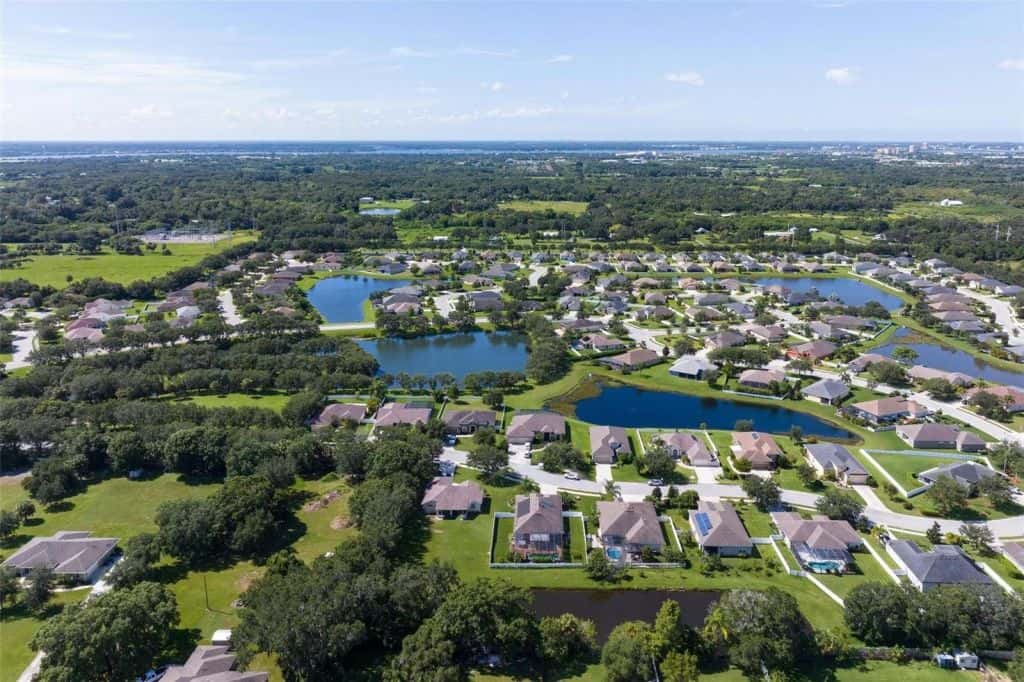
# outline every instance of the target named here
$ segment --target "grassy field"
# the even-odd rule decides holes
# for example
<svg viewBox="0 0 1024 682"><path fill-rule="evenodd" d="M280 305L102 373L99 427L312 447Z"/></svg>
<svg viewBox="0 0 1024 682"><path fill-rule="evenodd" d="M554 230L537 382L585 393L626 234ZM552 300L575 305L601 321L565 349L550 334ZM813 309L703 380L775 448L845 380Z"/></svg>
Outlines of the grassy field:
<svg viewBox="0 0 1024 682"><path fill-rule="evenodd" d="M518 200L499 203L499 208L509 210L525 212L543 212L549 210L559 213L566 213L574 216L578 216L585 212L587 206L587 202L573 201Z"/></svg>
<svg viewBox="0 0 1024 682"><path fill-rule="evenodd" d="M885 583L893 581L878 562L866 549L853 554L856 564L856 570L840 576L834 575L815 575L823 584L844 599L855 587L866 582L878 582Z"/></svg>
<svg viewBox="0 0 1024 682"><path fill-rule="evenodd" d="M42 614L33 614L25 609L21 603L14 607L5 607L0 614L0 628L3 644L0 656L0 682L14 682L36 654L29 647L30 641L45 620L59 614L66 605L78 603L86 597L89 591L86 589L57 593L53 596Z"/></svg>
<svg viewBox="0 0 1024 682"><path fill-rule="evenodd" d="M0 281L10 281L20 277L37 284L62 289L68 285L66 277L70 275L77 280L100 277L112 282L126 284L138 280L148 280L197 263L204 258L238 244L255 240L255 233L236 233L232 237L216 242L193 244L167 244L171 255L163 255L159 250L151 252L144 249L142 255L124 255L105 250L97 255L53 255L31 256L21 267L0 270Z"/></svg>
<svg viewBox="0 0 1024 682"><path fill-rule="evenodd" d="M183 398L175 398L170 400L194 403L202 407L209 408L223 407L230 408L255 407L269 409L279 413L291 396L284 393L265 393L259 394L229 393L225 394L196 395Z"/></svg>
<svg viewBox="0 0 1024 682"><path fill-rule="evenodd" d="M941 458L907 455L883 454L871 453L873 458L909 492L922 484L915 478L916 474L935 467L961 461L953 458Z"/></svg>

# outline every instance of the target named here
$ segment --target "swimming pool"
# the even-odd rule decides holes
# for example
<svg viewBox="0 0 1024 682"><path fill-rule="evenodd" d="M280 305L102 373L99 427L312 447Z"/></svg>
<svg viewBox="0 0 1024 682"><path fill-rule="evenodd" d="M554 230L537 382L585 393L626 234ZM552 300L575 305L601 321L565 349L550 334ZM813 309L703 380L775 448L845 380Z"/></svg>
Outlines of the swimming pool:
<svg viewBox="0 0 1024 682"><path fill-rule="evenodd" d="M610 547L605 549L607 557L614 561L621 561L623 554L622 549L617 547Z"/></svg>

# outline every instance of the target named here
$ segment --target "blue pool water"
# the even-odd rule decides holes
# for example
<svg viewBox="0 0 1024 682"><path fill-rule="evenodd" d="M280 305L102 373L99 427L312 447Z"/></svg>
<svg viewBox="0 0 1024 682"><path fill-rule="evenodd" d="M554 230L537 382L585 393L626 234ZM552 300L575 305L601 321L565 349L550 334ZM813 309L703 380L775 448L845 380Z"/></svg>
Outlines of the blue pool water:
<svg viewBox="0 0 1024 682"><path fill-rule="evenodd" d="M381 279L352 275L346 275L321 280L308 291L307 297L310 302L328 323L358 322L363 320L363 304L374 291L388 290L410 284L410 280Z"/></svg>
<svg viewBox="0 0 1024 682"><path fill-rule="evenodd" d="M606 548L606 553L609 559L612 559L613 561L617 561L621 560L623 554L621 548L615 547Z"/></svg>
<svg viewBox="0 0 1024 682"><path fill-rule="evenodd" d="M805 434L828 438L853 439L851 433L816 417L784 408L722 399L700 397L684 394L640 389L627 386L602 386L599 395L582 399L575 404L575 414L578 419L591 423L634 428L698 428L703 422L710 429L732 430L737 420L751 420L755 430L776 433L789 433L792 426L799 426Z"/></svg>
<svg viewBox="0 0 1024 682"><path fill-rule="evenodd" d="M783 286L795 292L803 293L815 288L824 299L834 298L847 306L862 306L869 301L877 302L890 311L899 309L903 304L900 298L893 294L884 291L862 281L843 277L829 278L787 278L769 277L767 278L755 278L754 282L764 287L775 285Z"/></svg>

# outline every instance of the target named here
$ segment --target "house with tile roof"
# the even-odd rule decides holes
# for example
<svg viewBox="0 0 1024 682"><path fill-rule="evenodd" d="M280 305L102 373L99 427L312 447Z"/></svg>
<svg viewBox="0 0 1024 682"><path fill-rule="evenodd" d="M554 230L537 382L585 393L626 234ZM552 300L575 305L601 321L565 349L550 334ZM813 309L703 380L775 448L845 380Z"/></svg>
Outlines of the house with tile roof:
<svg viewBox="0 0 1024 682"><path fill-rule="evenodd" d="M694 538L704 552L717 554L721 556L749 556L753 550L753 544L739 516L730 503L707 500L699 500L697 510L689 510L689 520Z"/></svg>
<svg viewBox="0 0 1024 682"><path fill-rule="evenodd" d="M648 548L660 553L664 546L664 537L659 519L652 503L647 502L597 501L597 509L599 524L599 533L603 547L621 547L631 553L636 553Z"/></svg>
<svg viewBox="0 0 1024 682"><path fill-rule="evenodd" d="M893 539L886 546L886 551L905 572L909 581L919 590L926 591L942 585L992 585L992 579L968 557L959 546L951 545L937 545L930 551L926 551L911 540Z"/></svg>

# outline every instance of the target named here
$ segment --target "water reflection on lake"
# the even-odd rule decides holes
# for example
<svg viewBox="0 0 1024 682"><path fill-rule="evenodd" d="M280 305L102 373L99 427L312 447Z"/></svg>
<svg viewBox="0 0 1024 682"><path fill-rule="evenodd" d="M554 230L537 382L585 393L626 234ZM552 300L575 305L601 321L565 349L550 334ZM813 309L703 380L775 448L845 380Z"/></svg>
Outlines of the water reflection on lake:
<svg viewBox="0 0 1024 682"><path fill-rule="evenodd" d="M392 289L410 284L411 280L382 279L353 275L345 275L321 280L307 292L308 300L328 323L358 322L363 320L363 304L373 292Z"/></svg>
<svg viewBox="0 0 1024 682"><path fill-rule="evenodd" d="M377 358L382 372L393 375L400 373L431 375L442 373L450 373L460 380L468 373L488 371L523 371L527 361L526 336L515 332L473 332L428 336L405 339L399 338L390 338L356 341L366 350Z"/></svg>
<svg viewBox="0 0 1024 682"><path fill-rule="evenodd" d="M927 342L916 343L890 343L879 347L870 351L890 358L897 347L903 346L911 348L917 352L918 356L912 363L946 371L962 373L994 383L1011 385L1024 388L1024 373L998 368L964 351ZM894 335L895 338L904 338L911 334L910 330L901 327Z"/></svg>
<svg viewBox="0 0 1024 682"><path fill-rule="evenodd" d="M870 301L874 301L891 311L901 308L903 304L902 300L897 296L879 289L863 281L844 277L828 278L790 278L769 277L752 280L757 284L763 287L778 285L799 293L805 293L815 288L823 298L837 300L845 305L860 307Z"/></svg>

